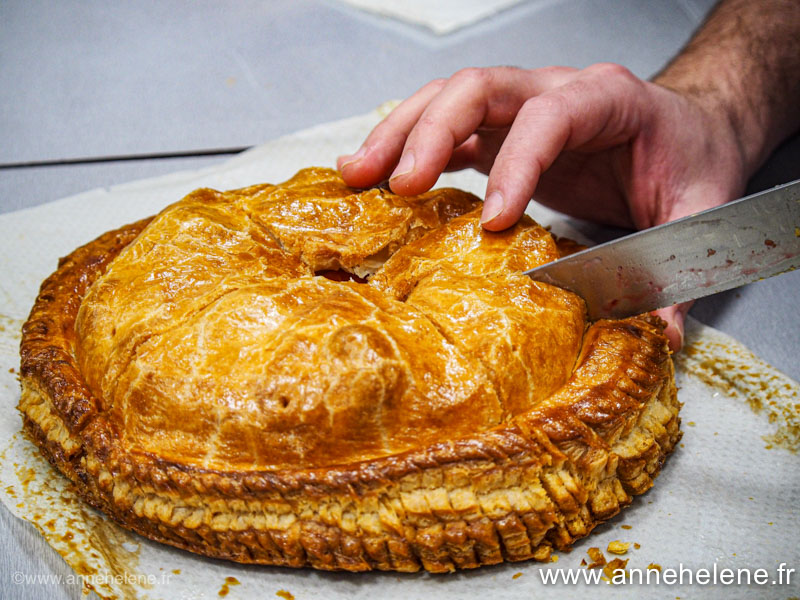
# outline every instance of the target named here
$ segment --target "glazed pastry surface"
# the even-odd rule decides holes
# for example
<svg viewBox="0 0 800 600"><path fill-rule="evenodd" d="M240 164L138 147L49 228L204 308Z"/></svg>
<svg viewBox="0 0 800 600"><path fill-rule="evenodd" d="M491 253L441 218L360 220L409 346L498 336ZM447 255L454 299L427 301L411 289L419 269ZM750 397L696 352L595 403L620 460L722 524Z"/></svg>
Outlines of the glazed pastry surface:
<svg viewBox="0 0 800 600"><path fill-rule="evenodd" d="M571 372L584 330L582 302L570 293L534 282L517 272L556 258L557 248L548 233L528 219L510 231L492 235L482 230L475 198L451 188L408 200L378 188L354 193L332 171L305 170L281 186L259 186L225 194L201 189L164 211L113 261L104 275L91 288L78 311L76 352L86 380L129 449L212 469L323 466L384 456L425 444L484 431L525 410L560 387ZM382 255L392 258L374 273L369 284L331 280L314 272L331 269L355 270Z"/></svg>

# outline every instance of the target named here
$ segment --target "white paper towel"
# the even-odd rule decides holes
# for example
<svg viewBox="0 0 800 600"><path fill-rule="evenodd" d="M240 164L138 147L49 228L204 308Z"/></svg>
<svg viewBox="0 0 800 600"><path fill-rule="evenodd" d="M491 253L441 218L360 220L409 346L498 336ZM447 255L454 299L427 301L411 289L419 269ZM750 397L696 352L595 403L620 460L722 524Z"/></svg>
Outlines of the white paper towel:
<svg viewBox="0 0 800 600"><path fill-rule="evenodd" d="M524 2L526 0L443 0L439 1L423 0L339 0L342 2L372 13L427 27L437 34L443 35L491 16L514 5Z"/></svg>
<svg viewBox="0 0 800 600"><path fill-rule="evenodd" d="M296 598L488 598L532 598L546 594L555 600L589 592L593 597L636 598L738 597L785 598L800 595L800 576L796 572L790 584L735 586L662 585L544 584L542 574L558 569L587 570L580 564L590 546L604 550L612 539L630 543L628 568L646 569L653 562L666 569L764 569L776 581L780 562L800 571L800 548L796 516L800 507L800 460L786 448L798 449L800 385L765 364L732 339L689 319L686 341L688 351L677 357L684 437L650 491L555 562L507 564L448 575L377 573L346 574L239 565L200 557L129 534L78 500L65 478L58 475L19 432L21 421L15 408L18 401L19 330L33 302L40 282L55 269L57 258L110 229L154 213L199 186L229 189L263 181L280 182L305 165L331 165L336 155L353 151L388 109L388 105L370 114L314 128L263 145L211 169L182 173L85 193L40 207L0 216L0 300L0 498L14 514L33 523L85 581L103 597L137 598L260 598L292 595ZM482 195L486 178L472 171L443 175L439 185L454 185ZM532 206L532 216L561 234L577 236L552 211Z"/></svg>

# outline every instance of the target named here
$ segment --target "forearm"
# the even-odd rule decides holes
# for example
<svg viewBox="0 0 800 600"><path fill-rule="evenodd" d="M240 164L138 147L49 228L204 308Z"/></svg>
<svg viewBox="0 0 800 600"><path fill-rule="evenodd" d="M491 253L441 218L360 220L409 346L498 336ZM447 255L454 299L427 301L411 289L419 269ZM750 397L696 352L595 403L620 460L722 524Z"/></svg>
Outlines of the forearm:
<svg viewBox="0 0 800 600"><path fill-rule="evenodd" d="M800 128L800 3L796 0L723 0L715 8L684 49L654 78L654 82L674 90L698 103L710 113L724 117L730 124L739 143L747 178L753 173L781 141Z"/></svg>

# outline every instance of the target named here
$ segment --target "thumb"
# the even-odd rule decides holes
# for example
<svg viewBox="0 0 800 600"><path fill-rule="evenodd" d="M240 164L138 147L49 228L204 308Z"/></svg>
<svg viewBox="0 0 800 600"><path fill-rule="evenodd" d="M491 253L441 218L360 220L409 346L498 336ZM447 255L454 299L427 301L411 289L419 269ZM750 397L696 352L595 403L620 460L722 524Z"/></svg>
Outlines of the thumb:
<svg viewBox="0 0 800 600"><path fill-rule="evenodd" d="M668 339L670 348L673 352L677 352L682 348L684 340L684 327L685 317L694 302L690 301L653 311L653 313L665 320L667 324L664 333Z"/></svg>

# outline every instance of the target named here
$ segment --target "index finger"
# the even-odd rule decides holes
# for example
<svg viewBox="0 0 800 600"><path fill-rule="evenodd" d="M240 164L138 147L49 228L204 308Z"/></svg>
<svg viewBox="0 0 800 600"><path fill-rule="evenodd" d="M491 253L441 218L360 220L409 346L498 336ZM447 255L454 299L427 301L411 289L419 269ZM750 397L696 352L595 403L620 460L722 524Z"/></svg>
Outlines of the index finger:
<svg viewBox="0 0 800 600"><path fill-rule="evenodd" d="M495 129L509 126L527 99L562 81L573 73L573 69L553 68L530 71L509 67L499 67L491 69L465 69L456 73L426 107L409 133L398 165L390 179L391 190L401 194L419 194L431 188L448 165L454 150L480 128Z"/></svg>
<svg viewBox="0 0 800 600"><path fill-rule="evenodd" d="M343 178L348 185L356 187L367 187L378 183L386 178L397 163L410 131L432 99L438 94L445 84L446 80L438 79L430 82L401 103L371 131L356 153L339 157L336 162Z"/></svg>
<svg viewBox="0 0 800 600"><path fill-rule="evenodd" d="M399 193L410 194L422 192L430 188L444 169L454 148L480 127L502 127L510 124L519 108L527 98L561 82L576 70L564 67L551 67L529 71L511 67L498 67L489 69L463 69L447 80L436 80L429 83L400 105L372 131L357 153L339 158L338 165L347 184L363 187L384 180L401 160L406 166L396 169L391 186Z"/></svg>

